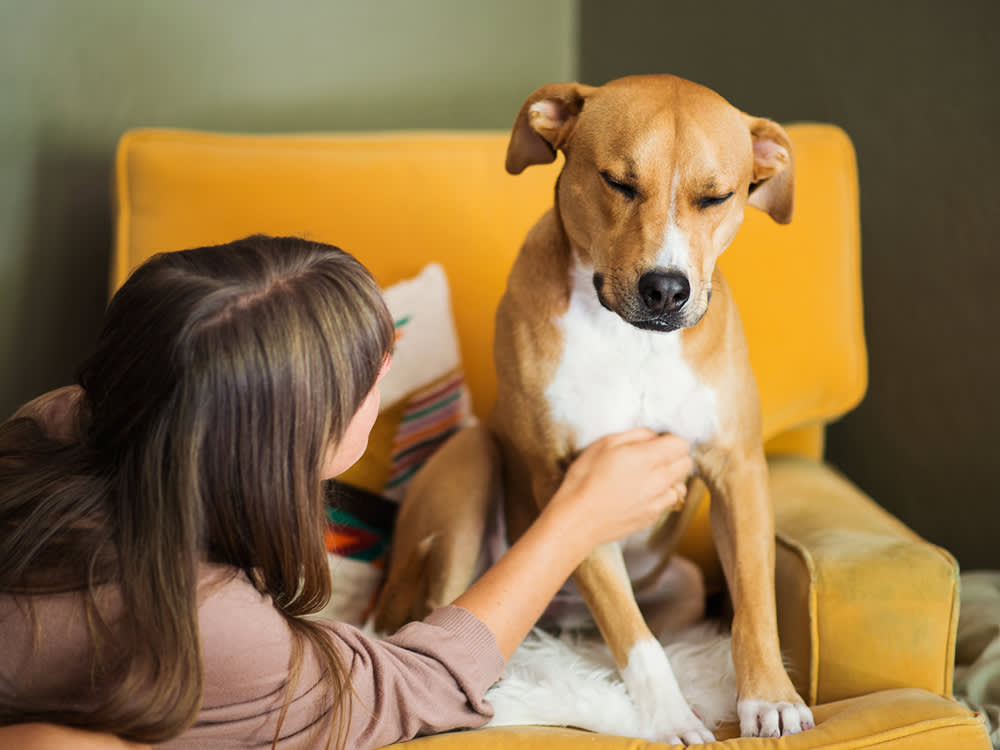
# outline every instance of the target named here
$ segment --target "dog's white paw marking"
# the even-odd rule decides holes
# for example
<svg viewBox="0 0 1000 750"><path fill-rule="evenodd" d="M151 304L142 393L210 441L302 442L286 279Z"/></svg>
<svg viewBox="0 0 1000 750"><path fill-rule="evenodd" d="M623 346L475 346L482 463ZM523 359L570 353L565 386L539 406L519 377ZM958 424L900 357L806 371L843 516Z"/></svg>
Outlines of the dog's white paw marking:
<svg viewBox="0 0 1000 750"><path fill-rule="evenodd" d="M700 721L695 717L700 727L684 731L680 734L672 734L658 740L670 744L686 746L709 743L715 740L714 735L702 725Z"/></svg>
<svg viewBox="0 0 1000 750"><path fill-rule="evenodd" d="M632 648L627 666L622 671L623 680L639 714L644 738L649 740L688 745L711 742L715 738L690 708L681 692L662 646L655 638L639 643Z"/></svg>
<svg viewBox="0 0 1000 750"><path fill-rule="evenodd" d="M737 709L742 737L779 737L785 735L798 733L814 727L815 723L810 709L804 704L746 699L738 701Z"/></svg>

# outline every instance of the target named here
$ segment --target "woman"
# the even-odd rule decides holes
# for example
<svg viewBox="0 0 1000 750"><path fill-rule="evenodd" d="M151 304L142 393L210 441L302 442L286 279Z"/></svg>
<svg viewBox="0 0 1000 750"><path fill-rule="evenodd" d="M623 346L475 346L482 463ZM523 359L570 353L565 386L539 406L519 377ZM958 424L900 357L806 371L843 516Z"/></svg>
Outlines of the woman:
<svg viewBox="0 0 1000 750"><path fill-rule="evenodd" d="M483 725L492 712L483 695L560 585L590 549L649 525L678 498L674 487L692 470L686 442L640 429L598 441L581 455L538 520L496 565L456 601L380 642L344 624L305 619L325 604L331 587L322 532L323 480L346 470L363 452L379 406L378 380L389 365L393 325L373 279L355 259L336 248L295 238L254 236L231 244L158 255L136 270L111 301L95 353L80 368L79 385L41 397L0 426L0 530L0 725L35 721L6 731L59 732L58 724L171 747L199 747L214 741L286 748L375 747L423 733Z"/></svg>

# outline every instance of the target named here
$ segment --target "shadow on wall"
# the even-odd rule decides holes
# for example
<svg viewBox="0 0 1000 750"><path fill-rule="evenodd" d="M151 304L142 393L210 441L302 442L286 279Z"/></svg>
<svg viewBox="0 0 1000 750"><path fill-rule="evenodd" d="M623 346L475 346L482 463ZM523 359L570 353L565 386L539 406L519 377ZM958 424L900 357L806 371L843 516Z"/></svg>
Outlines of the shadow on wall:
<svg viewBox="0 0 1000 750"><path fill-rule="evenodd" d="M48 389L72 382L77 367L94 345L107 299L109 257L111 244L110 191L111 155L84 154L63 148L52 148L48 139L40 139L31 217L26 220L26 256L22 283L15 288L14 325L6 371L10 381L3 395L13 402L0 404L0 414L8 416L21 402Z"/></svg>

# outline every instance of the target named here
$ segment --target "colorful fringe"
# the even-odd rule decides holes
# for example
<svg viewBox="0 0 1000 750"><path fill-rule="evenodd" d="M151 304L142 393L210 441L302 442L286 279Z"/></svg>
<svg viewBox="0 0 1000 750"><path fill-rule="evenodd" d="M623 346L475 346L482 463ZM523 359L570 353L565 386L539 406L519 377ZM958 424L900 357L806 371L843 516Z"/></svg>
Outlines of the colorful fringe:
<svg viewBox="0 0 1000 750"><path fill-rule="evenodd" d="M329 553L365 562L379 563L386 551L390 540L389 535L365 523L346 511L328 506L326 510L327 523L324 532L326 548Z"/></svg>

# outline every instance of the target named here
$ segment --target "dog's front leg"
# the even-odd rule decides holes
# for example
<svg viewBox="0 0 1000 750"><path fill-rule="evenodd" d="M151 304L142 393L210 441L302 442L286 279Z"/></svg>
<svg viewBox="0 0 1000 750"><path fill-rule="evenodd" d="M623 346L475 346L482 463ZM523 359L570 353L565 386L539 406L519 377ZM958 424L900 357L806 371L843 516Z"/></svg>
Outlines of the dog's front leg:
<svg viewBox="0 0 1000 750"><path fill-rule="evenodd" d="M773 510L768 491L766 464L762 449L737 450L711 456L703 467L711 492L711 527L733 603L732 654L739 687L738 712L742 735L765 737L796 733L812 727L814 722L811 712L793 686L783 666L777 631L774 583L775 548Z"/></svg>
<svg viewBox="0 0 1000 750"><path fill-rule="evenodd" d="M610 650L643 722L642 733L646 739L681 744L693 744L713 741L714 737L690 708L680 689L664 650L646 626L633 594L619 544L613 543L596 547L574 572L573 578Z"/></svg>

